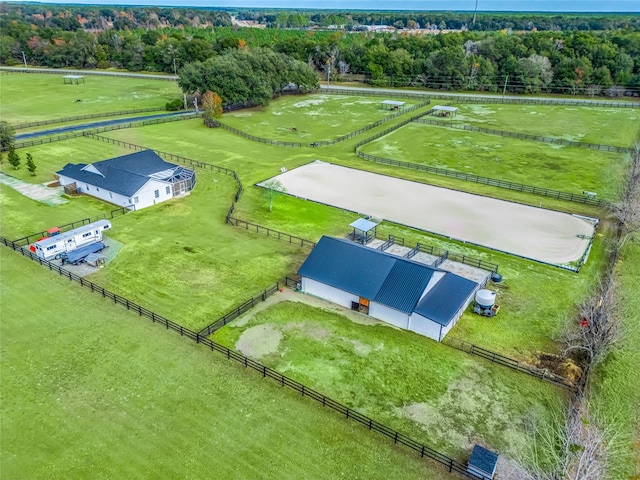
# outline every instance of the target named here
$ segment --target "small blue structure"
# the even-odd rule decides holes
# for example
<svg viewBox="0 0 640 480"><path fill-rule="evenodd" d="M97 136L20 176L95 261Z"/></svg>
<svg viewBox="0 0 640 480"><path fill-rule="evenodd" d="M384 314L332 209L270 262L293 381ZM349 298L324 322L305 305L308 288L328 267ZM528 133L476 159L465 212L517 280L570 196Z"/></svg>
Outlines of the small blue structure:
<svg viewBox="0 0 640 480"><path fill-rule="evenodd" d="M364 218L360 218L348 225L353 228L352 240L358 243L365 245L376 237L377 223L376 223Z"/></svg>
<svg viewBox="0 0 640 480"><path fill-rule="evenodd" d="M498 454L482 447L476 444L473 449L471 457L468 464L467 471L472 474L484 480L492 480L495 474L496 466L497 466Z"/></svg>

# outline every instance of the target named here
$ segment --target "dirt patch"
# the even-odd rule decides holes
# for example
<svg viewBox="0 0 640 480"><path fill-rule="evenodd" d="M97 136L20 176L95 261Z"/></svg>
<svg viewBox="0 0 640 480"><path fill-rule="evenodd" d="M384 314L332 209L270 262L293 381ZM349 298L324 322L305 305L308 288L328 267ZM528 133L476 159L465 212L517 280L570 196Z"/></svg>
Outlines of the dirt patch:
<svg viewBox="0 0 640 480"><path fill-rule="evenodd" d="M270 354L278 351L283 335L281 331L276 329L272 324L266 324L252 327L244 331L236 343L236 348L245 355L251 358L260 359Z"/></svg>
<svg viewBox="0 0 640 480"><path fill-rule="evenodd" d="M534 365L539 368L544 369L568 379L576 383L578 383L583 373L582 369L573 359L551 354L539 353L534 360Z"/></svg>
<svg viewBox="0 0 640 480"><path fill-rule="evenodd" d="M331 333L326 329L318 325L314 325L307 322L300 323L294 322L290 322L281 327L285 331L295 331L300 332L306 336L314 340L323 341L330 337Z"/></svg>

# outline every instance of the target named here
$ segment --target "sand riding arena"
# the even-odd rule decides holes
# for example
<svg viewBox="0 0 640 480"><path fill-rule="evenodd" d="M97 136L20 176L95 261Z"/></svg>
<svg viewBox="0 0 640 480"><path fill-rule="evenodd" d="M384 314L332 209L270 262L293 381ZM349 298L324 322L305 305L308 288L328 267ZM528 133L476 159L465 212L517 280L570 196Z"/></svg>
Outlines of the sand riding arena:
<svg viewBox="0 0 640 480"><path fill-rule="evenodd" d="M443 188L336 165L320 161L316 161L277 176L287 194L389 221L553 265L575 267L579 265L591 243L597 220Z"/></svg>

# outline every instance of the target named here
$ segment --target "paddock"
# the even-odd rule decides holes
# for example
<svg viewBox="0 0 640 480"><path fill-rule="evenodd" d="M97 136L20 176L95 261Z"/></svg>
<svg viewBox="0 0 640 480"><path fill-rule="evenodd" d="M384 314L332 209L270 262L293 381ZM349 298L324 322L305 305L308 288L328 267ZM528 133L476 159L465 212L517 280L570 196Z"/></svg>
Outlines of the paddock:
<svg viewBox="0 0 640 480"><path fill-rule="evenodd" d="M577 266L590 245L590 239L595 233L596 220L568 214L424 184L323 162L316 161L276 176L289 195L368 215L430 232L553 265L566 266Z"/></svg>

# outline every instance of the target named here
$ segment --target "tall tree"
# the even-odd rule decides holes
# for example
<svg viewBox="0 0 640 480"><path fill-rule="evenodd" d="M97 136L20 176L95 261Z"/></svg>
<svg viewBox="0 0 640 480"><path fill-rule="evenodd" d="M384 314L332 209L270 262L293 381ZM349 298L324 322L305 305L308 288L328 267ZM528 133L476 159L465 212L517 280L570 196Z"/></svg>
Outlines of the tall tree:
<svg viewBox="0 0 640 480"><path fill-rule="evenodd" d="M32 176L36 176L36 173L37 167L33 160L31 153L27 153L26 156L26 161L27 169L31 175Z"/></svg>
<svg viewBox="0 0 640 480"><path fill-rule="evenodd" d="M7 150L14 145L15 139L15 131L9 123L5 121L0 121L0 150Z"/></svg>
<svg viewBox="0 0 640 480"><path fill-rule="evenodd" d="M19 156L16 152L13 146L10 146L8 154L7 159L10 164L17 170L20 166L21 160Z"/></svg>

